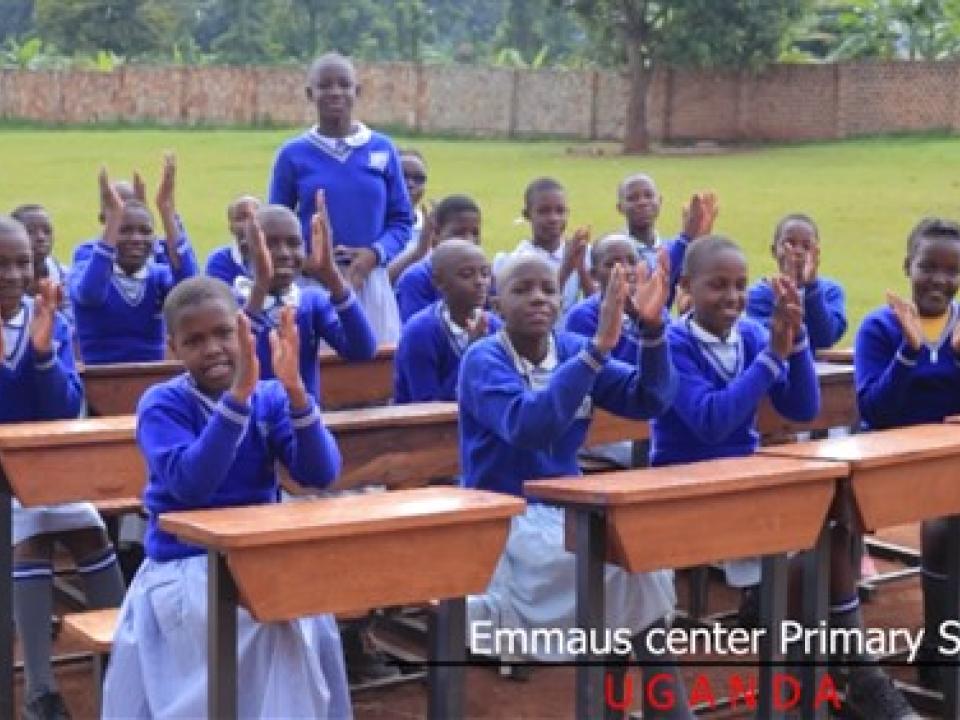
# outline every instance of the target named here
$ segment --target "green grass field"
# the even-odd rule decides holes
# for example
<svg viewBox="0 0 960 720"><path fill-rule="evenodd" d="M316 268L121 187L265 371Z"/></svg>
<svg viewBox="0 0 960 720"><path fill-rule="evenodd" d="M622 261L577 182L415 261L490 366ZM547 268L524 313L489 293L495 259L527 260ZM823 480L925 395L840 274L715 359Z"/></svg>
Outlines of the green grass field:
<svg viewBox="0 0 960 720"><path fill-rule="evenodd" d="M595 236L621 225L615 209L615 188L626 173L646 170L656 178L665 197L659 228L664 236L678 231L682 201L696 189L714 189L720 196L721 212L716 229L740 242L749 256L751 276L758 277L773 271L768 249L774 224L783 213L802 210L816 217L822 230L822 273L839 279L847 290L852 330L867 311L881 302L885 288L907 291L901 265L907 232L922 215L934 214L960 218L960 138L909 137L765 148L712 156L598 157L569 153L570 143L399 139L398 144L418 147L429 162L428 197L439 198L450 192L465 192L479 201L484 213L483 242L488 254L511 247L526 234L526 227L518 222L524 185L541 174L556 177L568 187L572 224L592 224ZM58 257L69 259L73 245L97 231L97 168L105 163L114 177L128 177L132 167L141 169L154 190L163 149L175 150L179 160L178 205L201 257L227 240L224 205L239 192L265 193L274 150L292 131L264 130L39 130L5 126L0 129L0 156L6 169L0 189L0 209L7 211L22 202L41 202L54 213Z"/></svg>

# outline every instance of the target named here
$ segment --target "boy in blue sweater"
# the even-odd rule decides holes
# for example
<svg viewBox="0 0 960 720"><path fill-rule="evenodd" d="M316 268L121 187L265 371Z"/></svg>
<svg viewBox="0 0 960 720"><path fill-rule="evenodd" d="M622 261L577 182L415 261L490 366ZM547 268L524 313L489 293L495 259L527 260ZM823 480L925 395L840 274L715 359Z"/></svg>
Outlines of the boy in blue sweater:
<svg viewBox="0 0 960 720"><path fill-rule="evenodd" d="M250 251L246 236L247 224L255 215L261 204L258 198L248 195L242 195L233 200L227 207L228 228L233 240L231 244L220 247L209 255L204 274L219 279L232 287L237 277L250 277Z"/></svg>
<svg viewBox="0 0 960 720"><path fill-rule="evenodd" d="M666 465L753 454L759 443L756 421L759 402L768 395L779 414L794 421L812 421L819 409L819 389L812 352L803 322L803 306L793 279L781 275L771 281L775 303L769 331L756 321L741 317L746 303L747 265L741 250L727 238L712 236L698 241L688 249L680 283L692 299L692 312L672 324L667 335L678 378L678 393L670 410L653 421L651 465ZM847 688L847 701L866 718L912 718L909 706L879 667L871 665L869 655L855 655L849 659L862 663L851 671ZM835 627L864 628L855 593L855 570L851 562L851 538L843 523L834 524L831 535L831 624ZM726 564L729 584L746 588L759 582L759 564L748 559Z"/></svg>
<svg viewBox="0 0 960 720"><path fill-rule="evenodd" d="M405 248L411 234L413 214L403 177L398 151L387 136L372 131L354 118L354 105L360 89L353 64L341 54L329 53L317 59L308 72L306 96L315 106L317 121L315 126L300 136L286 142L279 151L274 164L269 191L269 202L284 205L297 212L309 254L311 219L316 210L315 201L317 190L324 190L334 236L340 244L335 248L337 262L344 267L345 278L355 290L380 344L395 343L399 337L400 321L386 266Z"/></svg>
<svg viewBox="0 0 960 720"><path fill-rule="evenodd" d="M165 298L175 284L197 273L192 253L180 253L181 238L173 201L173 173L171 164L158 191L157 206L162 220L169 264L161 265L151 261L155 239L153 218L148 208L138 201L123 202L110 184L105 169L100 174L101 191L106 198L104 234L89 256L75 265L70 278L70 294L77 325L77 333L82 359L89 364L158 361L164 357L164 328L160 312Z"/></svg>
<svg viewBox="0 0 960 720"><path fill-rule="evenodd" d="M262 379L273 378L269 338L271 329L276 327L283 307L293 307L300 340L300 372L309 393L317 400L320 396L317 354L322 341L348 361L370 360L376 352L376 338L354 293L344 279L334 260L332 236L320 190L311 227L312 240L309 255L305 255L299 222L291 210L278 204L262 207L248 226L248 242L251 248L254 278L251 282L242 277L235 286L245 303L245 308L255 333ZM302 285L297 282L304 275L323 285Z"/></svg>
<svg viewBox="0 0 960 720"><path fill-rule="evenodd" d="M960 224L937 218L926 218L910 232L904 268L911 285L912 302L888 292L888 304L868 314L857 332L854 357L857 398L861 421L866 429L879 429L942 421L945 417L960 412L960 312L955 298L960 282ZM937 640L940 624L950 618L947 610L946 529L944 519L923 523L923 578L925 629L925 645L922 659L932 661L938 658ZM920 680L937 688L942 680L938 667L920 667Z"/></svg>
<svg viewBox="0 0 960 720"><path fill-rule="evenodd" d="M207 620L207 563L205 550L185 544L158 527L158 516L167 511L274 503L278 495L276 461L282 462L299 484L324 488L335 480L342 462L336 446L299 374L299 343L292 309L285 309L270 342L276 380L259 381L259 363L247 316L239 312L229 287L217 280L200 276L180 284L165 301L164 312L172 353L183 363L186 373L147 390L138 407L137 440L149 470L144 502L149 515L146 539L147 559L138 571L122 605L104 689L104 718L150 717L204 717L207 705L207 647L203 641ZM351 714L338 632L331 615L260 625L242 608L238 612L239 715L245 717L304 717L349 718Z"/></svg>
<svg viewBox="0 0 960 720"><path fill-rule="evenodd" d="M501 323L497 317L484 309L490 285L490 264L480 249L470 241L454 238L439 245L431 255L434 283L441 295L441 299L415 314L404 326L395 356L394 373L394 402L455 401L461 359L468 346L477 340L499 330Z"/></svg>
<svg viewBox="0 0 960 720"><path fill-rule="evenodd" d="M461 460L464 486L523 496L525 479L579 475L576 454L586 435L594 405L624 416L646 419L667 409L677 389L664 335L663 314L668 289L667 270L663 265L631 294L644 327L639 363L630 366L609 357L620 338L625 303L631 293L622 268L615 268L603 303L599 327L591 340L553 330L560 308L560 288L554 267L539 254L519 254L508 260L497 279L504 328L495 335L477 341L464 356L459 385ZM470 622L488 621L496 629L570 628L574 626L574 556L564 549L564 511L533 501L522 516L514 520L505 549L486 594L467 599ZM612 566L606 566L606 617L609 627L630 628L635 634L662 622L676 604L671 572L632 575ZM668 658L643 656L649 672L675 675ZM667 717L692 717L685 705L679 704ZM564 659L564 654L546 651L535 656L544 660ZM645 717L660 717L653 708L645 708ZM686 695L678 688L678 699Z"/></svg>
<svg viewBox="0 0 960 720"><path fill-rule="evenodd" d="M63 544L72 554L83 582L89 608L115 607L122 600L123 586L119 568L98 513L89 503L72 503L56 506L24 508L14 499L12 503L13 583L14 620L22 648L26 683L22 716L28 720L61 720L70 716L58 691L51 665L51 616L53 608L53 554L56 542ZM77 418L83 406L83 388L74 366L70 327L57 311L59 288L49 277L35 281L31 244L24 227L14 219L0 216L0 396L0 423Z"/></svg>
<svg viewBox="0 0 960 720"><path fill-rule="evenodd" d="M802 213L793 213L782 218L776 227L771 249L780 273L792 279L800 292L803 304L805 324L810 343L814 351L831 347L840 340L847 328L844 291L837 282L819 276L820 241L818 228L812 218ZM763 279L748 289L746 311L748 316L768 326L774 311L775 299L772 283Z"/></svg>
<svg viewBox="0 0 960 720"><path fill-rule="evenodd" d="M33 263L35 279L37 283L42 279L48 279L62 289L68 286L68 268L61 264L53 254L54 240L54 230L50 214L42 205L30 203L18 206L11 212L11 216L22 224L26 230L30 239L33 252ZM58 309L71 326L73 325L73 316L67 293L61 292L61 303Z"/></svg>
<svg viewBox="0 0 960 720"><path fill-rule="evenodd" d="M434 247L453 237L460 238L481 245L481 215L480 208L473 199L462 195L452 195L443 199L432 212L430 217L425 223L424 232L430 236L429 242ZM431 255L412 264L400 275L396 285L396 293L401 320L405 324L412 316L440 299L440 294L435 284Z"/></svg>

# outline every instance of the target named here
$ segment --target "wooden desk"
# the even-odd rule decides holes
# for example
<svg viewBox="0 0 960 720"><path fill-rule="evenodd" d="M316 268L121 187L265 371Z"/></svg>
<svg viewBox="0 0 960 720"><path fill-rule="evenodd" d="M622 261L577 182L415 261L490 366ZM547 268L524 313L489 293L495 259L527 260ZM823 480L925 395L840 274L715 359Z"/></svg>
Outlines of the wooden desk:
<svg viewBox="0 0 960 720"><path fill-rule="evenodd" d="M834 348L818 350L816 353L816 358L819 362L840 364L845 365L852 365L854 360L854 351L852 347L847 347L843 348Z"/></svg>
<svg viewBox="0 0 960 720"><path fill-rule="evenodd" d="M322 406L328 410L384 404L389 401L393 393L393 360L395 346L380 346L374 359L366 362L348 363L332 352L323 352L318 355ZM165 360L160 362L110 364L81 366L79 371L85 387L87 403L92 415L110 416L134 413L140 397L150 386L167 380L184 371L182 364L176 360Z"/></svg>
<svg viewBox="0 0 960 720"><path fill-rule="evenodd" d="M764 556L763 615L766 627L779 627L786 614L786 551L810 548L817 542L839 478L845 477L846 467L834 463L756 456L667 467L641 469L583 477L542 480L525 483L527 494L567 508L567 540L577 559L577 625L587 631L604 628L603 562L612 562L632 572L681 567L760 554ZM585 719L604 716L603 666L591 664L577 667L577 718ZM770 704L774 664L782 661L776 642L764 648L759 718L776 715Z"/></svg>
<svg viewBox="0 0 960 720"><path fill-rule="evenodd" d="M841 438L764 448L761 453L766 456L835 460L850 469L846 481L855 503L857 521L863 531L873 531L885 527L949 516L948 530L950 534L949 583L951 607L947 617L960 617L960 487L956 482L960 473L960 428L950 424L931 424L867 433ZM945 688L943 714L945 718L960 718L960 666L953 666Z"/></svg>
<svg viewBox="0 0 960 720"><path fill-rule="evenodd" d="M208 660L209 718L236 718L237 712L236 608L241 602L259 622L279 622L303 616L369 607L440 600L440 626L432 633L431 658L435 663L462 663L465 659L465 595L484 591L506 542L510 518L523 511L523 500L505 495L445 487L400 491L386 495L345 496L314 502L170 513L161 516L160 527L188 542L208 549L209 577ZM430 718L463 717L463 665L430 665Z"/></svg>

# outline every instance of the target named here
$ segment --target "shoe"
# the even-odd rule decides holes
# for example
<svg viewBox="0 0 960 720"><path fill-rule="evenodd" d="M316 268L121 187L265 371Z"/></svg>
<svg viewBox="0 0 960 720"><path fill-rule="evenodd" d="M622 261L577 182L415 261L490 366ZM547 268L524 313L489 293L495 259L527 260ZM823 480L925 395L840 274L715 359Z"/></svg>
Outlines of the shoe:
<svg viewBox="0 0 960 720"><path fill-rule="evenodd" d="M846 708L856 717L866 720L921 720L921 716L914 711L902 693L896 687L890 677L878 667L870 668L859 667L851 669L846 689Z"/></svg>
<svg viewBox="0 0 960 720"><path fill-rule="evenodd" d="M53 691L48 691L35 696L25 704L21 716L23 720L71 720L71 716L60 693Z"/></svg>
<svg viewBox="0 0 960 720"><path fill-rule="evenodd" d="M377 650L371 641L367 632L355 627L344 627L341 632L341 637L347 674L348 683L352 686L380 682L395 678L400 675L400 671L396 664L390 663L388 657Z"/></svg>

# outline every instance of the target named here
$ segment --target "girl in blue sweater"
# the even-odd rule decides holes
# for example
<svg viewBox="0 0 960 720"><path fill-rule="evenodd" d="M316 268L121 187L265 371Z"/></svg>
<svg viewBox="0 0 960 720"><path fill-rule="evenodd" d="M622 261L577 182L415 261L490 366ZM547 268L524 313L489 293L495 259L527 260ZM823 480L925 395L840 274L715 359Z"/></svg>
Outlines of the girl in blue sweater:
<svg viewBox="0 0 960 720"><path fill-rule="evenodd" d="M72 554L83 582L89 608L115 607L122 600L123 586L119 568L98 514L90 503L72 503L56 506L23 508L13 499L12 535L14 619L22 648L25 671L24 718L70 718L57 688L51 664L51 617L53 606L53 553L56 542L64 545ZM83 389L74 366L70 328L57 310L60 288L47 277L35 282L31 245L24 227L14 219L0 216L0 383L0 423L77 418L83 406ZM30 289L36 284L36 296Z"/></svg>
<svg viewBox="0 0 960 720"><path fill-rule="evenodd" d="M103 717L205 717L207 697L206 667L207 565L205 550L185 544L158 527L158 517L166 511L273 503L278 499L276 460L283 463L298 483L321 488L333 482L340 470L340 454L299 374L297 329L292 310L283 311L278 329L271 333L272 363L277 380L260 381L257 353L246 315L239 313L230 289L218 280L201 276L181 284L168 296L164 309L171 349L186 369L186 373L147 390L138 407L137 440L149 470L144 502L149 515L146 542L147 558L134 579L121 609L104 691ZM239 715L243 717L289 717L350 718L351 712L337 626L331 615L260 625L242 608L238 612Z"/></svg>
<svg viewBox="0 0 960 720"><path fill-rule="evenodd" d="M323 342L348 361L370 360L376 352L376 339L356 296L344 279L334 260L331 230L328 223L322 191L318 191L317 208L311 225L312 241L309 255L305 255L299 222L293 212L284 206L272 205L261 208L248 226L247 234L254 268L254 281L239 278L234 287L245 301L245 309L255 333L262 379L273 378L269 336L271 329L277 326L283 307L294 308L300 339L300 372L309 393L318 401L320 396L317 353ZM303 275L315 280L314 284L297 283Z"/></svg>
<svg viewBox="0 0 960 720"><path fill-rule="evenodd" d="M804 320L810 343L814 351L831 347L839 341L847 329L844 291L838 282L819 276L820 244L819 233L816 223L809 216L799 213L786 215L777 225L771 249L780 273L793 279L800 291L804 313ZM775 294L771 283L765 278L748 289L746 311L750 317L769 327L775 309Z"/></svg>
<svg viewBox="0 0 960 720"><path fill-rule="evenodd" d="M856 387L860 416L865 429L878 429L941 421L947 416L960 413L960 310L955 300L960 282L960 225L952 221L929 217L920 222L910 233L904 267L911 284L911 302L888 292L888 304L868 314L857 333L854 356ZM945 520L934 520L923 523L923 579L926 646L924 660L936 660L940 624L948 619ZM921 668L921 681L936 686L941 680L937 668Z"/></svg>
<svg viewBox="0 0 960 720"><path fill-rule="evenodd" d="M616 268L604 299L599 327L591 340L553 329L560 310L561 291L553 264L538 254L526 253L509 259L497 277L503 326L499 333L477 341L465 353L460 375L459 391L462 482L466 486L523 496L523 482L528 479L578 475L577 451L584 441L594 405L620 415L640 419L661 413L669 406L677 387L664 337L663 312L668 290L668 269L662 266L645 282L639 283L631 299L644 323L639 362L630 366L609 357L620 338L624 308L630 290L621 267ZM468 598L469 621L490 623L493 629L571 628L575 626L574 556L564 549L564 512L531 500L524 514L513 521L506 547L485 595ZM630 628L635 634L662 622L676 604L671 572L631 574L612 566L606 566L606 618L609 627ZM643 655L649 672L674 674L668 658ZM541 660L566 659L556 647L535 654ZM690 717L687 707L679 705L667 717ZM661 717L654 708L645 708L645 717Z"/></svg>
<svg viewBox="0 0 960 720"><path fill-rule="evenodd" d="M373 131L354 119L353 108L360 89L352 62L339 54L331 53L318 58L310 68L306 92L308 98L316 106L317 124L305 133L285 143L276 157L269 189L269 202L284 205L296 211L300 219L303 237L309 238L317 190L324 189L334 236L337 240L337 263L344 267L346 278L356 292L380 344L396 343L400 327L396 302L386 268L390 261L402 251L410 238L413 214L403 177L399 153L389 138Z"/></svg>
<svg viewBox="0 0 960 720"><path fill-rule="evenodd" d="M157 205L163 225L168 265L152 262L155 235L153 217L146 205L134 200L123 202L110 184L105 169L100 172L101 193L106 197L104 235L88 256L75 265L70 278L70 292L77 325L77 333L82 359L89 364L158 361L164 358L164 330L161 310L165 297L178 282L197 273L192 252L185 252L173 201L175 167L172 156L168 156L164 174L157 196Z"/></svg>
<svg viewBox="0 0 960 720"><path fill-rule="evenodd" d="M242 194L227 205L228 228L232 238L232 242L213 251L207 259L205 274L221 280L232 287L238 277L250 278L250 250L246 237L247 225L255 215L261 204L258 198Z"/></svg>

